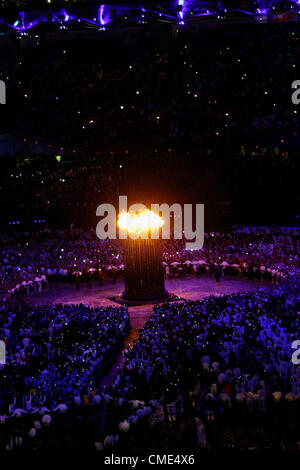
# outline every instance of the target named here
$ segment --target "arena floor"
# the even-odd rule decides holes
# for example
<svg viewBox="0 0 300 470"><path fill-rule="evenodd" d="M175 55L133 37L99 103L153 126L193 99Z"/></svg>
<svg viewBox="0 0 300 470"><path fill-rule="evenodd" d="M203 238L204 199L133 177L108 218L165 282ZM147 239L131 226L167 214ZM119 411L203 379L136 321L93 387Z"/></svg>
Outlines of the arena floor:
<svg viewBox="0 0 300 470"><path fill-rule="evenodd" d="M86 284L82 284L79 291L76 291L74 284L70 285L63 283L52 283L49 290L41 295L32 296L28 298L28 302L40 305L45 304L78 304L80 303L92 306L103 306L116 305L120 305L109 298L122 295L124 285L124 281L120 280L115 284L111 281L107 279L101 287L97 282L92 283L91 288L87 288ZM219 283L207 276L203 277L184 276L186 277L166 280L166 288L171 293L186 300L200 300L209 295L222 295L250 291L268 284L264 282L250 281L243 279L237 279L231 280L223 279ZM147 304L145 305L133 306L128 308L132 330L128 340L128 344L138 336L138 330L142 327L151 314L153 305Z"/></svg>
<svg viewBox="0 0 300 470"><path fill-rule="evenodd" d="M109 298L121 296L124 288L124 281L119 279L115 285L111 280L106 280L101 287L98 282L93 282L91 288L87 288L85 283L81 284L79 292L75 289L75 284L71 285L64 283L52 283L48 291L40 295L32 296L27 299L28 302L40 305L47 304L83 304L92 306L106 306L113 305L120 306L120 304L113 301ZM200 300L210 295L217 295L217 296L239 292L251 291L269 284L265 282L249 281L246 279L223 279L218 283L213 279L208 276L199 277L189 276L166 280L166 289L171 293L186 300ZM153 304L145 304L147 305L132 306L128 307L130 319L131 329L129 333L124 339L123 347L116 359L108 374L103 377L99 385L104 388L109 387L121 367L122 367L124 359L123 351L132 346L134 341L138 338L139 332L151 315Z"/></svg>

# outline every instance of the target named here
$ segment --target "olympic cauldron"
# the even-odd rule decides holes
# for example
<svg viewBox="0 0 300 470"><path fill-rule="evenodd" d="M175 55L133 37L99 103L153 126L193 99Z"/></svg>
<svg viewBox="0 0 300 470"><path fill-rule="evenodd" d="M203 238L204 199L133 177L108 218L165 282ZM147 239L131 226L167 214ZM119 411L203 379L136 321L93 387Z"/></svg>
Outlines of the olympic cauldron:
<svg viewBox="0 0 300 470"><path fill-rule="evenodd" d="M125 276L125 290L123 294L124 299L130 301L152 301L163 300L169 296L165 288L163 267L162 264L162 241L159 237L159 230L164 223L163 219L157 214L147 209L136 213L120 212L118 220L118 226L127 236L123 243L125 254L126 263Z"/></svg>

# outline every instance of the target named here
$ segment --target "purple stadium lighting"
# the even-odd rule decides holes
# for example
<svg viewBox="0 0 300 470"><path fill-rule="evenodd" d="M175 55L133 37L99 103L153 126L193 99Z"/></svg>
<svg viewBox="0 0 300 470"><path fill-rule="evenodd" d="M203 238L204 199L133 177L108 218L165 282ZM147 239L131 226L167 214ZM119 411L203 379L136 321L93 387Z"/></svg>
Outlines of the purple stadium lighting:
<svg viewBox="0 0 300 470"><path fill-rule="evenodd" d="M25 12L23 11L19 13L21 20L21 24L19 27L19 21L17 21L12 25L7 23L7 27L8 26L16 31L22 32L26 32L37 24L38 24L39 20L35 20L31 22L29 22L26 26L25 21Z"/></svg>
<svg viewBox="0 0 300 470"><path fill-rule="evenodd" d="M254 13L246 11L247 10L238 9L235 11L242 13L253 16L254 14Z"/></svg>
<svg viewBox="0 0 300 470"><path fill-rule="evenodd" d="M182 7L181 11L178 12L178 14L179 24L183 25L184 23L184 19L183 21L184 15L184 0L178 0L177 2L177 6L181 6Z"/></svg>
<svg viewBox="0 0 300 470"><path fill-rule="evenodd" d="M65 10L64 13L64 21L67 22L69 21L70 17L66 12Z"/></svg>
<svg viewBox="0 0 300 470"><path fill-rule="evenodd" d="M106 16L104 11L105 9L105 5L103 4L101 5L100 6L98 12L98 20L101 25L104 26L109 23L110 20L109 19L107 15Z"/></svg>
<svg viewBox="0 0 300 470"><path fill-rule="evenodd" d="M154 10L142 8L141 11L144 13L152 13L158 15L160 17L164 17L169 18L174 20L175 19L177 18L172 15L165 13L164 13Z"/></svg>
<svg viewBox="0 0 300 470"><path fill-rule="evenodd" d="M46 22L47 20L46 16L41 16L37 19L32 21L27 24L25 22L25 13L26 12L22 11L19 13L20 19L21 20L14 21L16 22L12 25L7 23L7 25L16 31L23 32L25 32L29 30L40 22ZM67 14L65 10L63 12L64 18L64 22L68 22L70 20L74 19L74 17ZM52 22L56 22L58 21L58 17L57 15L52 18Z"/></svg>
<svg viewBox="0 0 300 470"><path fill-rule="evenodd" d="M104 5L101 5L99 9L99 21L101 25L104 25L103 12L104 14Z"/></svg>

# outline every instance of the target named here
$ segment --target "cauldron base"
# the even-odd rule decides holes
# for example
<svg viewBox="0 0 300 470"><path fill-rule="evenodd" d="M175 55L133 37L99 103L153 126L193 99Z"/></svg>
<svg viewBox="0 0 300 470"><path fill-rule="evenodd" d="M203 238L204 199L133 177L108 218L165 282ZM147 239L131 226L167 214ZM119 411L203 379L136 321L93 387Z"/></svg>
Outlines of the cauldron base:
<svg viewBox="0 0 300 470"><path fill-rule="evenodd" d="M166 295L162 297L157 299L145 300L142 299L138 300L134 299L134 300L127 299L122 296L109 297L109 300L113 301L121 305L127 306L129 307L145 305L153 305L162 303L167 302L181 301L185 301L185 299L174 294L167 292L166 291Z"/></svg>

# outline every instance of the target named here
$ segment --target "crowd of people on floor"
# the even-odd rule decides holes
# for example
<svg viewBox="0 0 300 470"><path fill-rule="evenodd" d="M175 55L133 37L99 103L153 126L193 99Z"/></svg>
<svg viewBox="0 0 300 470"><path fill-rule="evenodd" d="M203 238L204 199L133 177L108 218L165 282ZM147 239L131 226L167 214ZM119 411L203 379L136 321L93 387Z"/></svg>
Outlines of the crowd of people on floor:
<svg viewBox="0 0 300 470"><path fill-rule="evenodd" d="M128 449L141 451L150 445L157 449L257 449L268 448L299 449L300 395L300 368L292 360L292 343L300 337L299 302L299 279L291 278L282 284L248 293L208 297L202 301L168 303L155 307L133 347L124 352L124 362L110 387L101 387L101 376L110 365L128 328L128 314L125 308L92 308L72 305L35 307L21 304L8 304L1 309L1 337L5 338L7 350L7 365L1 367L0 418L1 434L0 447L4 449L86 448L106 451Z"/></svg>
<svg viewBox="0 0 300 470"><path fill-rule="evenodd" d="M23 297L28 294L41 292L48 287L49 280L76 282L78 289L85 281L89 287L92 280L97 280L102 284L104 279L116 279L123 276L126 265L126 256L117 240L98 240L94 230L84 231L71 226L69 230L61 231L47 229L37 232L25 234L17 234L13 237L3 236L0 264L0 269L2 296ZM236 228L228 233L213 232L205 234L204 247L200 250L185 250L183 240L165 241L163 252L163 263L166 277L180 276L184 274L199 275L208 272L213 276L221 267L222 273L234 276L243 275L251 279L277 281L281 280L286 276L300 269L298 228L284 227L249 227L240 229Z"/></svg>
<svg viewBox="0 0 300 470"><path fill-rule="evenodd" d="M127 353L124 366L116 378L110 392L111 400L108 428L110 440L101 443L104 447L111 446L117 449L124 449L129 446L138 450L144 449L150 434L153 448L175 448L245 449L280 448L299 449L300 397L300 366L292 362L292 342L299 339L300 332L299 301L299 280L291 279L282 285L243 294L235 294L218 297L212 296L198 302L167 304L155 307L152 315L141 331L139 339Z"/></svg>
<svg viewBox="0 0 300 470"><path fill-rule="evenodd" d="M61 447L81 447L101 450L126 448L144 449L146 437L158 448L257 448L276 447L297 449L298 443L296 430L299 420L300 376L299 367L291 362L293 341L300 338L299 301L299 236L297 227L236 227L229 233L212 232L206 235L203 250L185 250L183 240L165 242L163 256L166 276L196 275L206 271L211 274L220 265L225 272L231 269L238 275L246 275L251 279L276 279L275 286L248 293L219 297L212 296L200 302L171 303L156 307L131 350L125 352L124 364L110 389L101 387L101 379L108 370L121 347L129 326L128 311L123 308L93 308L73 305L36 307L22 302L24 296L48 288L49 280L71 280L78 272L104 280L98 273L123 272L125 255L116 241L98 241L93 233L72 227L67 231L48 230L2 238L1 278L6 289L0 313L0 338L6 344L7 364L1 367L0 424L3 434L0 446L7 449ZM11 289L17 279L20 285Z"/></svg>
<svg viewBox="0 0 300 470"><path fill-rule="evenodd" d="M34 447L41 439L44 444L47 439L64 439L61 424L66 420L74 420L77 415L84 414L82 408L88 405L90 416L98 420L93 426L101 426L101 416L102 402L105 398L105 394L101 389L101 379L109 370L121 346L129 327L129 316L126 308L118 307L93 308L82 305L60 305L39 307L22 303L8 303L1 304L0 315L0 339L5 342L6 352L6 360L4 365L0 365L0 449L16 449L20 447ZM49 428L58 428L59 435L55 436Z"/></svg>

